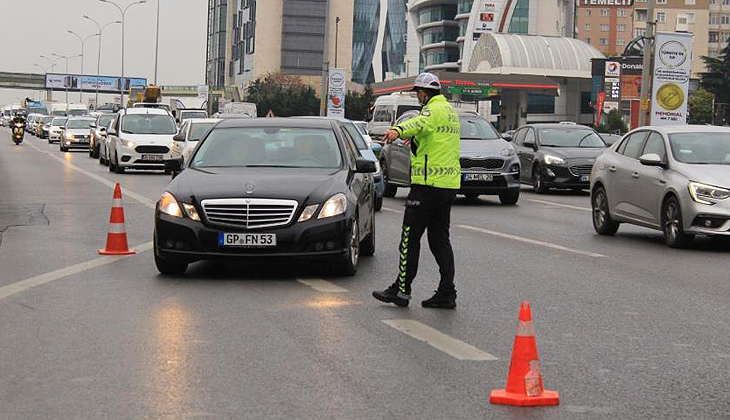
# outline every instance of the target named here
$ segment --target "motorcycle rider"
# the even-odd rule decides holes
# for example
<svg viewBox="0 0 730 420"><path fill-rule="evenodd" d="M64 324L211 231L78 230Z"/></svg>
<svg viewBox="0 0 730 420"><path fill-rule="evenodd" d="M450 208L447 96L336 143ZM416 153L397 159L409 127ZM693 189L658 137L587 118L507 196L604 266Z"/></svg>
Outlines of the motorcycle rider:
<svg viewBox="0 0 730 420"><path fill-rule="evenodd" d="M402 307L408 306L411 292L411 284L417 273L420 249L420 239L427 229L429 246L439 266L441 279L437 291L433 297L422 302L423 307L454 309L456 304L454 256L449 237L451 207L461 182L460 153L460 121L457 113L440 92L441 85L438 77L430 73L421 73L415 80L414 89L422 106L421 114L390 129L382 138L389 144L398 138L411 139L411 188L406 203L400 247L399 273L395 282L386 290L373 292L373 297L381 301L392 303Z"/></svg>
<svg viewBox="0 0 730 420"><path fill-rule="evenodd" d="M24 133L26 122L25 116L20 112L16 112L10 122L10 126L14 135L16 130L20 130L21 133ZM16 128L16 124L22 124L22 128Z"/></svg>

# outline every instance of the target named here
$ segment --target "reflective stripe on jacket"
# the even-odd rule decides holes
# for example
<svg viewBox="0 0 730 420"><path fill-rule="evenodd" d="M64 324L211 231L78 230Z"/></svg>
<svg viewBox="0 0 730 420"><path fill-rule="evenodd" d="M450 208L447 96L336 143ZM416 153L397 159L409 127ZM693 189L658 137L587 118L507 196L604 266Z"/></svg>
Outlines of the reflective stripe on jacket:
<svg viewBox="0 0 730 420"><path fill-rule="evenodd" d="M459 189L461 180L460 153L460 129L459 116L443 95L436 95L429 100L418 116L407 120L393 128L403 138L413 137L411 144L411 184L423 185L448 189Z"/></svg>

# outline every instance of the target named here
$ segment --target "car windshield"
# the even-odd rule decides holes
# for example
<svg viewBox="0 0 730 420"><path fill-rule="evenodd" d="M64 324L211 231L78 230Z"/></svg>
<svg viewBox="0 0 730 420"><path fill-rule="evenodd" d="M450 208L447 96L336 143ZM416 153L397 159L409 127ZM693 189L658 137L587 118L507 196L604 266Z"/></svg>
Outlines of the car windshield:
<svg viewBox="0 0 730 420"><path fill-rule="evenodd" d="M368 135L367 128L367 123L365 122L353 122L353 123L360 133L362 135Z"/></svg>
<svg viewBox="0 0 730 420"><path fill-rule="evenodd" d="M69 119L66 124L66 128L69 129L78 129L89 128L90 124L95 120L87 119Z"/></svg>
<svg viewBox="0 0 730 420"><path fill-rule="evenodd" d="M554 128L548 129L540 129L540 140L542 146L551 147L573 147L596 148L605 148L606 145L602 138L595 132L590 130Z"/></svg>
<svg viewBox="0 0 730 420"><path fill-rule="evenodd" d="M421 108L421 106L413 105L401 105L397 107L397 113L396 118L402 116L405 112L414 110L420 112Z"/></svg>
<svg viewBox="0 0 730 420"><path fill-rule="evenodd" d="M97 124L100 127L108 127L109 123L114 119L114 115L103 115L99 117Z"/></svg>
<svg viewBox="0 0 730 420"><path fill-rule="evenodd" d="M53 117L45 117L42 119L42 123L45 124L46 124L52 121L53 119Z"/></svg>
<svg viewBox="0 0 730 420"><path fill-rule="evenodd" d="M263 127L250 127L248 128L216 128L208 135L193 158L192 167L202 168L217 167L276 167L319 168L341 168L341 155L338 142L332 130L322 129Z"/></svg>
<svg viewBox="0 0 730 420"><path fill-rule="evenodd" d="M71 109L73 110L68 110L67 113L70 116L81 116L87 114L87 111L83 109Z"/></svg>
<svg viewBox="0 0 730 420"><path fill-rule="evenodd" d="M162 135L167 134L176 134L177 131L176 124L172 117L168 115L150 114L128 114L123 117L122 122L121 130L123 133L134 134L158 134Z"/></svg>
<svg viewBox="0 0 730 420"><path fill-rule="evenodd" d="M66 124L67 118L54 118L52 121L51 125L58 126L62 126Z"/></svg>
<svg viewBox="0 0 730 420"><path fill-rule="evenodd" d="M684 133L672 134L668 137L674 158L679 162L691 164L709 164L730 165L730 133L725 132L721 133L714 133L705 132L701 133Z"/></svg>
<svg viewBox="0 0 730 420"><path fill-rule="evenodd" d="M476 116L460 116L460 135L462 140L494 140L501 139L501 137L489 122Z"/></svg>
<svg viewBox="0 0 730 420"><path fill-rule="evenodd" d="M217 123L211 122L209 123L194 123L191 128L189 141L196 141L200 140L205 133Z"/></svg>

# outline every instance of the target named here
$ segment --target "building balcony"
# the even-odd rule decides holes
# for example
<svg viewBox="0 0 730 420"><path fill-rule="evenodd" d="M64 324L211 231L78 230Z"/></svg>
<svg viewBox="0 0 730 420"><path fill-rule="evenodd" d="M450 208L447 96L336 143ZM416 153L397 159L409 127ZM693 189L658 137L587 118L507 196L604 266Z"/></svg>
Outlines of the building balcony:
<svg viewBox="0 0 730 420"><path fill-rule="evenodd" d="M436 27L447 26L457 26L458 28L458 22L454 20L440 20L442 21L437 21L425 23L418 26L417 26L416 30L420 32L421 31L425 29Z"/></svg>
<svg viewBox="0 0 730 420"><path fill-rule="evenodd" d="M457 41L442 41L442 42L427 44L421 46L419 50L424 51L431 49L438 48L447 48L449 47L454 48L458 48L459 46Z"/></svg>
<svg viewBox="0 0 730 420"><path fill-rule="evenodd" d="M451 70L456 69L457 71L460 67L460 65L456 62L446 62L444 63L427 66L425 66L425 71L430 72L430 71L441 70Z"/></svg>

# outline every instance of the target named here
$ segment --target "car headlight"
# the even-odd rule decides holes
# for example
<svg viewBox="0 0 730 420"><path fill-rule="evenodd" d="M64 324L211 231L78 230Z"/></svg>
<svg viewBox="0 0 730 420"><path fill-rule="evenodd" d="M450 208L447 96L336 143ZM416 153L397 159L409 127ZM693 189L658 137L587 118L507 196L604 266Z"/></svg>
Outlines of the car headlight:
<svg viewBox="0 0 730 420"><path fill-rule="evenodd" d="M303 222L311 219L319 206L319 204L315 204L313 205L307 206L303 211L299 219L298 218L298 222Z"/></svg>
<svg viewBox="0 0 730 420"><path fill-rule="evenodd" d="M562 158L556 156L548 155L544 155L543 159L546 164L551 165L558 165L565 164L565 160Z"/></svg>
<svg viewBox="0 0 730 420"><path fill-rule="evenodd" d="M66 137L68 139L74 139L74 135L70 134L67 134Z"/></svg>
<svg viewBox="0 0 730 420"><path fill-rule="evenodd" d="M185 211L191 220L197 221L201 221L198 213L195 207L191 204L186 203L182 203L182 205Z"/></svg>
<svg viewBox="0 0 730 420"><path fill-rule="evenodd" d="M318 219L332 217L343 214L347 209L347 201L346 196L342 193L338 193L329 198L324 204L318 216Z"/></svg>
<svg viewBox="0 0 730 420"><path fill-rule="evenodd" d="M713 205L716 203L709 201L705 199L711 199L722 200L730 197L730 190L696 182L690 182L688 187L690 194L694 201L702 204Z"/></svg>
<svg viewBox="0 0 730 420"><path fill-rule="evenodd" d="M177 201L173 195L168 192L164 192L158 204L158 207L161 212L173 216L182 218L183 214L181 209Z"/></svg>
<svg viewBox="0 0 730 420"><path fill-rule="evenodd" d="M127 141L123 144L128 148L132 149L136 147L136 143L132 141Z"/></svg>
<svg viewBox="0 0 730 420"><path fill-rule="evenodd" d="M507 147L501 151L501 155L505 157L513 156L515 153L515 151L513 147Z"/></svg>

